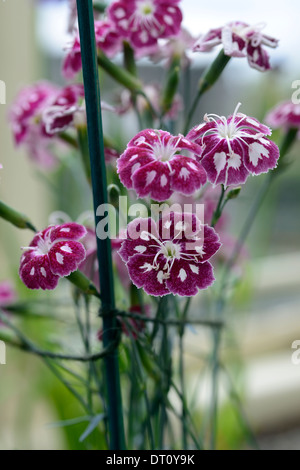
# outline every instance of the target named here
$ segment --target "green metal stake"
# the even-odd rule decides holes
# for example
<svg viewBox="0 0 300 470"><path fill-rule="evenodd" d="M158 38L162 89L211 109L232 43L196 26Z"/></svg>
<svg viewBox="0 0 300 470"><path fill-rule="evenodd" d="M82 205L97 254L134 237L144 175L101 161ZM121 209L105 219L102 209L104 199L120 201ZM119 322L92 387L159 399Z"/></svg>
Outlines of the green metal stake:
<svg viewBox="0 0 300 470"><path fill-rule="evenodd" d="M95 39L93 9L93 0L77 0L77 4L81 49L83 74L85 93L88 133L92 182L95 214L98 207L108 201L102 124L100 92ZM111 314L115 308L115 302L110 238L102 239L97 237L97 253L99 264L99 273L101 289L103 324L103 343L105 347L113 341L118 327L115 316ZM117 349L104 359L106 372L109 429L111 450L125 450L125 444L120 379Z"/></svg>

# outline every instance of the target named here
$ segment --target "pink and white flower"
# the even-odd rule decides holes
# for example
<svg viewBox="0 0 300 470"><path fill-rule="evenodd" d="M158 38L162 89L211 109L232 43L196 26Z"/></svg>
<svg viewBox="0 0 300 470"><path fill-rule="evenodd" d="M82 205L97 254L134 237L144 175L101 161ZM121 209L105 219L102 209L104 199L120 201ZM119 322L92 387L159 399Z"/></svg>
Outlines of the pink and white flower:
<svg viewBox="0 0 300 470"><path fill-rule="evenodd" d="M9 116L16 145L20 145L26 141L30 133L33 126L37 126L40 121L42 112L45 108L57 94L59 88L47 82L37 82L36 84L23 88L19 93L12 105L9 114Z"/></svg>
<svg viewBox="0 0 300 470"><path fill-rule="evenodd" d="M64 88L60 88L46 82L39 82L31 86L26 87L21 91L15 100L10 110L9 117L11 124L15 142L17 146L24 145L31 159L41 167L47 169L51 169L57 161L51 147L54 134L61 132L73 123L75 115L84 110L79 105L79 101L83 99L84 93L82 85L72 85Z"/></svg>
<svg viewBox="0 0 300 470"><path fill-rule="evenodd" d="M82 84L74 84L64 88L56 95L51 103L44 110L42 116L42 120L45 126L46 134L50 136L64 131L68 128L73 125L76 114L82 113L85 117L85 108L82 104L84 96L84 88Z"/></svg>
<svg viewBox="0 0 300 470"><path fill-rule="evenodd" d="M122 39L119 34L112 21L107 19L105 20L101 20L95 21L95 30L96 44L97 48L101 50L110 58L114 57L122 48ZM73 41L64 60L62 70L63 76L67 79L71 79L75 77L77 73L81 70L82 66L81 51L79 34L77 31Z"/></svg>
<svg viewBox="0 0 300 470"><path fill-rule="evenodd" d="M119 253L126 264L132 282L139 288L143 288L147 294L155 296L164 296L171 293L183 296L191 296L196 295L199 289L207 289L214 281L213 270L212 266L208 260L217 252L220 247L219 237L212 227L203 224L196 215L189 213L181 213L172 212L164 214L157 224L152 218L146 219L140 218L136 219L129 224L127 230L127 238L123 243Z"/></svg>
<svg viewBox="0 0 300 470"><path fill-rule="evenodd" d="M247 57L250 66L258 70L263 71L270 69L269 56L263 46L274 48L278 46L278 40L262 33L265 24L250 25L239 21L229 23L222 27L211 30L196 42L193 49L196 52L209 52L216 46L223 45L225 55L233 57Z"/></svg>
<svg viewBox="0 0 300 470"><path fill-rule="evenodd" d="M269 112L266 117L266 122L271 126L275 128L281 128L279 127L288 128L300 128L300 104L294 104L292 101L289 100L282 102L277 105L271 110Z"/></svg>
<svg viewBox="0 0 300 470"><path fill-rule="evenodd" d="M123 38L128 39L134 48L138 49L151 46L156 44L158 39L177 35L179 31L182 20L182 14L178 5L181 0L115 0L108 8L108 15Z"/></svg>
<svg viewBox="0 0 300 470"><path fill-rule="evenodd" d="M226 117L213 114L205 115L204 120L205 122L195 127L189 132L186 138L202 147L202 152L199 159L207 174L208 179L213 185L222 184L226 187L232 185L244 184L250 174L256 175L267 172L276 167L279 156L279 150L276 144L265 137L271 134L271 129L264 125L254 118L238 113L239 103L236 108L233 115Z"/></svg>
<svg viewBox="0 0 300 470"><path fill-rule="evenodd" d="M79 264L85 259L86 253L84 246L79 242L87 233L86 229L81 225L74 223L68 223L61 225L51 226L35 235L29 247L24 248L24 252L21 258L20 271L19 269L20 278L29 289L35 289L52 290L57 286L59 278L67 276L78 269Z"/></svg>
<svg viewBox="0 0 300 470"><path fill-rule="evenodd" d="M168 39L164 44L160 44L156 51L154 53L150 53L150 57L154 62L158 62L161 60L167 59L166 65L170 66L174 58L180 58L182 67L185 67L190 64L191 60L188 54L192 50L197 38L192 36L188 30L182 27L177 35Z"/></svg>
<svg viewBox="0 0 300 470"><path fill-rule="evenodd" d="M197 161L195 157L200 155L201 149L199 145L190 141L182 135L174 136L167 132L162 130L158 130L146 129L137 134L129 143L126 149L117 162L117 166L120 179L126 188L130 189L134 189L139 197L144 197L148 196L157 201L162 201L166 200L176 191L188 195L193 193L206 182L206 175L202 166ZM184 156L185 152L189 156Z"/></svg>

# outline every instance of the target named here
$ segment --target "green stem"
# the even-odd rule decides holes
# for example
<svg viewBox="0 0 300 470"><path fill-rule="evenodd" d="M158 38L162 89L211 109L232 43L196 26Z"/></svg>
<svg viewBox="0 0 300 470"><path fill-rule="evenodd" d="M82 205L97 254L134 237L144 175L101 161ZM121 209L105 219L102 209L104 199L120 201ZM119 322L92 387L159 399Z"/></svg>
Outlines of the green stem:
<svg viewBox="0 0 300 470"><path fill-rule="evenodd" d="M226 191L226 190L223 184L221 187L221 192L216 210L214 212L211 223L211 226L214 227L220 218L222 214L223 207L223 202Z"/></svg>
<svg viewBox="0 0 300 470"><path fill-rule="evenodd" d="M191 298L188 298L184 309L182 315L182 324L179 329L179 369L180 385L182 400L181 418L182 430L182 441L183 449L187 450L188 446L187 437L187 427L186 404L185 379L185 372L184 374L185 369L184 364L184 345L185 323L191 301Z"/></svg>
<svg viewBox="0 0 300 470"><path fill-rule="evenodd" d="M37 232L36 228L33 225L29 219L23 214L17 211L0 201L0 218L1 218L9 222L18 228L23 229L29 229L33 231L33 232Z"/></svg>
<svg viewBox="0 0 300 470"><path fill-rule="evenodd" d="M211 88L218 79L222 73L229 61L231 57L224 54L224 50L222 49L214 61L204 72L200 79L198 87L198 91L196 96L188 113L185 124L184 129L184 135L188 132L191 122L202 95Z"/></svg>
<svg viewBox="0 0 300 470"><path fill-rule="evenodd" d="M142 93L142 85L141 81L136 78L136 77L126 70L124 68L120 67L113 62L100 50L98 50L98 62L99 66L103 69L112 77L119 83L129 90L134 93Z"/></svg>
<svg viewBox="0 0 300 470"><path fill-rule="evenodd" d="M221 289L219 297L217 301L217 315L216 319L219 320L222 315L225 305L225 299L224 295L228 281L229 273L237 259L244 243L251 229L258 212L268 192L272 182L275 176L280 173L282 166L282 162L294 142L297 135L297 129L292 128L287 131L280 146L280 158L278 167L267 175L261 188L250 210L247 218L243 226L231 256L225 267L221 284ZM210 448L215 450L217 435L218 398L218 383L220 363L220 357L219 359L222 328L216 329L214 327L213 332L212 378L212 397L210 414L211 428ZM222 203L219 202L220 208Z"/></svg>
<svg viewBox="0 0 300 470"><path fill-rule="evenodd" d="M79 26L85 94L92 181L95 214L99 206L108 202L105 159L102 124L100 89L99 84L95 39L93 9L93 0L77 0ZM125 442L119 366L118 359L118 352L117 347L112 353L105 357L105 366L107 387L108 417L111 450L125 450ZM110 344L119 328L116 318L110 314L115 308L115 303L112 260L110 238L102 239L97 238L97 254L99 265L99 273L102 296L103 328L103 341L104 347ZM108 63L108 60L100 50L98 59L100 63ZM121 76L128 78L128 74L123 75L125 71L121 68ZM137 84L135 79L130 82L136 88Z"/></svg>

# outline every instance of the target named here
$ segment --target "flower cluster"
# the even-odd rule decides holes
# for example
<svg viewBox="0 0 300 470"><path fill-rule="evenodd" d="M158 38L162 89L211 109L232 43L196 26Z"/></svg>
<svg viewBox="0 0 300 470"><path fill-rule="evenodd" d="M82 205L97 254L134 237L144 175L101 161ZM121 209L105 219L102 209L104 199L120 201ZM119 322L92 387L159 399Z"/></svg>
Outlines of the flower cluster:
<svg viewBox="0 0 300 470"><path fill-rule="evenodd" d="M36 234L28 248L23 248L24 252L21 258L20 268L19 272L21 279L29 289L35 289L52 290L57 286L59 278L67 276L78 269L78 267L85 258L86 254L84 246L79 242L87 233L84 227L75 223L68 223L63 225L51 226Z"/></svg>
<svg viewBox="0 0 300 470"><path fill-rule="evenodd" d="M201 289L206 289L214 282L213 270L209 260L220 248L219 238L214 229L207 225L203 225L196 215L189 213L168 212L163 214L157 224L152 218L146 219L140 218L136 219L129 224L127 230L127 238L123 243L119 253L126 264L132 281L138 288L142 287L148 295L159 296L164 296L170 293L186 296L193 296Z"/></svg>
<svg viewBox="0 0 300 470"><path fill-rule="evenodd" d="M262 29L264 28L264 24L252 25L239 21L227 23L225 26L210 30L210 31L199 39L195 44L193 50L196 52L206 52L210 51L216 46L222 44L223 46L225 55L233 57L247 57L249 65L257 70L264 71L270 69L269 56L263 46L274 48L278 46L278 40L262 33Z"/></svg>

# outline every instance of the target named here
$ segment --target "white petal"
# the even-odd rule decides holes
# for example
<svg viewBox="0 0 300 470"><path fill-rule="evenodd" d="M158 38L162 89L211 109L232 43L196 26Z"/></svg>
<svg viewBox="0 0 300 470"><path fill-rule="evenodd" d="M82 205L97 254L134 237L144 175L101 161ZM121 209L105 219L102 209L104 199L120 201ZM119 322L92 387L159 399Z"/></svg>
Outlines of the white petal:
<svg viewBox="0 0 300 470"><path fill-rule="evenodd" d="M56 253L56 259L58 263L62 265L64 261L64 256L62 254L58 253Z"/></svg>
<svg viewBox="0 0 300 470"><path fill-rule="evenodd" d="M183 283L186 280L187 276L187 275L186 271L182 268L181 268L178 276Z"/></svg>
<svg viewBox="0 0 300 470"><path fill-rule="evenodd" d="M151 171L147 173L146 182L146 186L150 185L152 183L156 176L157 172L154 170Z"/></svg>
<svg viewBox="0 0 300 470"><path fill-rule="evenodd" d="M257 166L259 159L265 157L269 158L269 153L267 149L262 145L256 142L255 142L249 145L249 156L250 162L254 165L252 166Z"/></svg>
<svg viewBox="0 0 300 470"><path fill-rule="evenodd" d="M139 253L143 253L148 249L144 246L137 246L133 249Z"/></svg>

